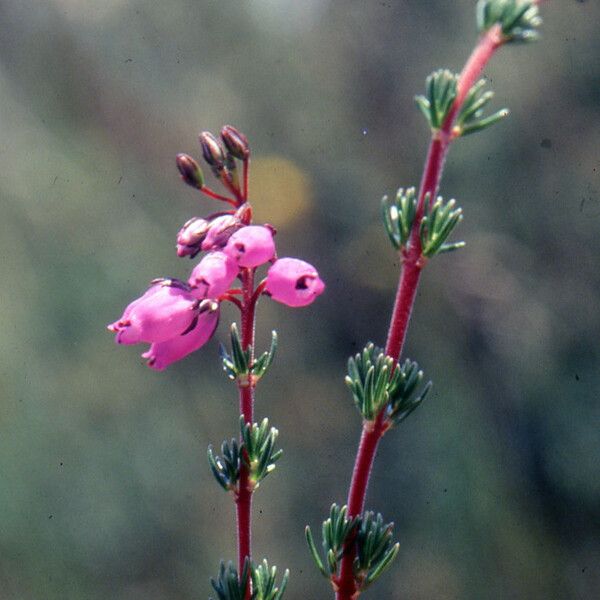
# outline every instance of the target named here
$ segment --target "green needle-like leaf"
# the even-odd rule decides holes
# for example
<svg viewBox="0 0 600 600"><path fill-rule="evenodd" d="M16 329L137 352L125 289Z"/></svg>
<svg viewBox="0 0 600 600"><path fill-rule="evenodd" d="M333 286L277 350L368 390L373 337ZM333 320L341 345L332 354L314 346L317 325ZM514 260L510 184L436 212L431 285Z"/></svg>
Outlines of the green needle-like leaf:
<svg viewBox="0 0 600 600"><path fill-rule="evenodd" d="M313 559L316 565L320 571L325 577L329 577L329 573L325 569L322 562L315 544L313 536L309 526L305 526L305 535L310 552Z"/></svg>
<svg viewBox="0 0 600 600"><path fill-rule="evenodd" d="M273 362L277 347L278 337L276 331L272 331L272 336L269 350L265 352L257 359L253 363L251 371L255 379L256 380L260 379L266 372Z"/></svg>

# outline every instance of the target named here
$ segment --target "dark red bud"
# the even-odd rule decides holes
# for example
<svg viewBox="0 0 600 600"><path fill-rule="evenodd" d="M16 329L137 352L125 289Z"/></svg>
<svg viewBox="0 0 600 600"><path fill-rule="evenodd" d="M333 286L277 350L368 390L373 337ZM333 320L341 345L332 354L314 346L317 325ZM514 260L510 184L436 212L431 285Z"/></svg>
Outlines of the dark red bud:
<svg viewBox="0 0 600 600"><path fill-rule="evenodd" d="M202 149L204 159L211 167L222 168L225 160L224 152L218 140L209 132L204 131L199 135L199 139Z"/></svg>
<svg viewBox="0 0 600 600"><path fill-rule="evenodd" d="M225 125L221 131L221 137L227 149L232 156L241 160L247 160L250 154L249 144L246 136L230 125Z"/></svg>
<svg viewBox="0 0 600 600"><path fill-rule="evenodd" d="M192 187L199 189L202 189L204 183L204 179L202 171L199 165L192 157L187 154L182 153L177 155L176 162L178 169L184 182Z"/></svg>

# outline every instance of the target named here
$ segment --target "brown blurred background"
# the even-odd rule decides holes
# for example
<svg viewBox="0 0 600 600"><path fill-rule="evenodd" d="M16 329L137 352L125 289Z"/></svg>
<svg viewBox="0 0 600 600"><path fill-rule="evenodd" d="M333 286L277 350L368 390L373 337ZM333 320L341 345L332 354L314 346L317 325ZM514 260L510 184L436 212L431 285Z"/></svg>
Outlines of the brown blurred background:
<svg viewBox="0 0 600 600"><path fill-rule="evenodd" d="M104 328L157 275L185 276L193 263L176 258L173 238L183 221L216 208L180 182L173 160L178 151L199 155L196 133L232 122L249 136L255 153L251 192L258 217L277 225L279 254L298 256L317 265L329 288L309 309L294 310L265 301L259 309L259 344L266 344L271 327L279 330L281 351L259 390L256 416L268 415L279 429L285 455L256 496L255 555L292 570L288 600L331 598L328 584L313 568L302 535L306 522L318 528L332 501L344 501L361 424L343 382L346 359L368 340L383 344L399 266L379 222L379 197L418 183L429 132L413 101L429 71L442 66L459 71L475 40L474 1L174 0L0 1L0 280L0 598L10 600L191 600L210 596L208 580L222 559L235 558L233 507L209 474L205 447L236 433L236 392L221 372L217 349L236 313L227 307L216 340L197 354L160 375L144 367L139 348L117 348ZM425 272L406 352L420 363L436 386L423 407L381 445L367 504L395 522L402 550L395 565L364 598L424 600L593 599L600 589L599 264L600 238L600 6L594 1L565 0L544 6L543 40L533 45L503 49L486 72L496 93L495 108L511 107L509 120L454 145L441 192L459 200L467 215L457 234L468 242L465 251L436 259Z"/></svg>

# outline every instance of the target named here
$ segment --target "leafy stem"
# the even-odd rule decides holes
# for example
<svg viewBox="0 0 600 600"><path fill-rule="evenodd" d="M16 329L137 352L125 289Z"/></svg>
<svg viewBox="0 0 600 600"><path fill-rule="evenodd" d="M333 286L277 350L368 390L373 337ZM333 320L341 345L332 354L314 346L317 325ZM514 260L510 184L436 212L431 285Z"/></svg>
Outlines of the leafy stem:
<svg viewBox="0 0 600 600"><path fill-rule="evenodd" d="M433 130L419 190L414 220L407 249L402 254L402 268L387 338L385 353L396 361L396 367L403 348L422 269L425 263L422 259L421 222L428 209L425 204L433 201L437 194L447 153L453 138L452 129L458 114L469 92L498 48L506 41L499 24L493 24L483 33L457 80L453 99L439 128ZM370 476L379 441L386 430L386 411L382 408L374 421L364 421L348 496L348 517L352 518L362 514ZM336 600L355 600L361 592L353 568L357 551L351 546L341 559L340 573L336 583Z"/></svg>

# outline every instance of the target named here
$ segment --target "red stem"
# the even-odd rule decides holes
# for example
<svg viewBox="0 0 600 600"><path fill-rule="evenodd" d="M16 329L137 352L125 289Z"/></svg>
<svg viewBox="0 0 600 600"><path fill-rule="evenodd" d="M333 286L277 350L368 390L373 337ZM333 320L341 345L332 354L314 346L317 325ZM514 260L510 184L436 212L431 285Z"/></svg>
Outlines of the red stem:
<svg viewBox="0 0 600 600"><path fill-rule="evenodd" d="M248 156L243 162L243 179L242 192L244 201L248 201L249 185L249 169L250 157Z"/></svg>
<svg viewBox="0 0 600 600"><path fill-rule="evenodd" d="M238 572L241 574L246 558L251 559L251 523L252 491L249 485L249 470L243 463L240 470L239 488L236 498L237 531L238 547ZM255 320L254 277L254 269L244 269L241 274L243 297L243 303L241 311L241 342L244 349L254 346ZM251 423L253 419L254 389L254 382L238 382L240 415L244 416L245 423ZM246 600L250 598L251 588L249 584L246 593Z"/></svg>
<svg viewBox="0 0 600 600"><path fill-rule="evenodd" d="M237 206L240 206L245 200L244 196L240 191L235 185L232 178L231 174L225 169L221 173L221 181L226 188L236 197L237 201Z"/></svg>
<svg viewBox="0 0 600 600"><path fill-rule="evenodd" d="M452 138L452 126L466 95L502 42L500 26L496 25L488 30L480 39L462 71L457 86L457 97L440 131L435 133L430 144L420 186L418 201L417 212L411 234L409 249L402 257L402 269L390 324L386 346L386 354L398 361L401 355L424 261L421 253L419 225L423 215L425 197L429 192L432 202L438 189L446 157ZM370 476L379 441L387 429L384 409L373 422L364 422L363 428L355 463L347 501L349 517L360 515L363 511ZM335 580L336 600L355 600L359 595L353 573L355 549L350 547L342 559L339 577Z"/></svg>
<svg viewBox="0 0 600 600"><path fill-rule="evenodd" d="M199 190L206 195L214 199L226 202L230 204L235 207L239 205L231 198L219 194L207 186L204 186Z"/></svg>

